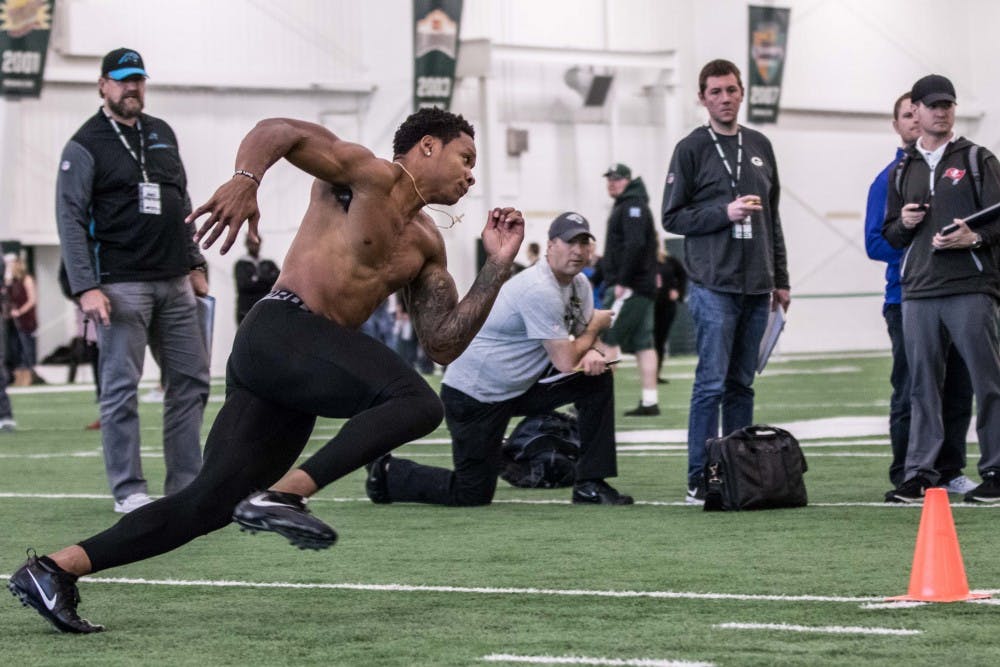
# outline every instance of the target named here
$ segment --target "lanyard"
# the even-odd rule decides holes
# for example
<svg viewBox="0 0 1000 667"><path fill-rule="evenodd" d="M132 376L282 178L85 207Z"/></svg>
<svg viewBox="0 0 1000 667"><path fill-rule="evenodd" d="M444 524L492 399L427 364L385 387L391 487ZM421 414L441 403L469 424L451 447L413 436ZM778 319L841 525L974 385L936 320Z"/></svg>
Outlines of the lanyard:
<svg viewBox="0 0 1000 667"><path fill-rule="evenodd" d="M105 115L125 149L140 168L144 182L150 182L146 171L145 164L144 138L142 133L141 120L137 120L136 127L139 132L140 151L138 157L127 140L116 122L106 109L102 109Z"/></svg>
<svg viewBox="0 0 1000 667"><path fill-rule="evenodd" d="M735 176L732 168L721 146L717 136L709 124L706 128L712 138L715 147L730 177L731 187L734 192L738 192L738 184L741 176L742 156L742 131L738 129L737 138L738 148L736 162L736 167Z"/></svg>

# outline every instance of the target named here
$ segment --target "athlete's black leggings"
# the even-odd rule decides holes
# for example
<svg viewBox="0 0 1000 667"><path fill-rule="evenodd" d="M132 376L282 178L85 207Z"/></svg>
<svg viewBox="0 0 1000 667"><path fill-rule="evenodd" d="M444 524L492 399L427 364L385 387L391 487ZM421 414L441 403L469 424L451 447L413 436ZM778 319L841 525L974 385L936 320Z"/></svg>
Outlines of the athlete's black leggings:
<svg viewBox="0 0 1000 667"><path fill-rule="evenodd" d="M434 430L444 417L440 400L426 382L391 350L358 331L347 329L284 300L264 299L253 308L238 329L228 364L226 399L207 438L202 471L185 489L126 514L114 527L79 543L90 558L93 572L159 555L230 523L234 507L252 491L268 488L292 467L308 441L317 416L348 419L337 435L301 466L321 488L397 447Z"/></svg>

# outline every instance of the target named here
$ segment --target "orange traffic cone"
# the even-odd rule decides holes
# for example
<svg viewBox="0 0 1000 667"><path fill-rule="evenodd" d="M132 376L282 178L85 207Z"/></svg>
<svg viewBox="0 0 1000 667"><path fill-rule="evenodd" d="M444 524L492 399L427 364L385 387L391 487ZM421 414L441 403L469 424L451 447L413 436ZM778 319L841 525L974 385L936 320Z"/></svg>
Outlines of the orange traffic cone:
<svg viewBox="0 0 1000 667"><path fill-rule="evenodd" d="M951 602L988 598L989 594L971 594L969 589L946 490L942 488L931 488L926 491L918 533L908 593L902 596L886 598L891 601Z"/></svg>

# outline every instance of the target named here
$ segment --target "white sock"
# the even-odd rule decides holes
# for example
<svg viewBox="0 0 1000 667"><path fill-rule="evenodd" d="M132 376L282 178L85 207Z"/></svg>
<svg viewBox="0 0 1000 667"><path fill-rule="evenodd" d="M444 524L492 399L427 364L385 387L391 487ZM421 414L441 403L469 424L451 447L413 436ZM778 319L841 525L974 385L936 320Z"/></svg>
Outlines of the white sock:
<svg viewBox="0 0 1000 667"><path fill-rule="evenodd" d="M642 392L641 404L644 406L652 406L658 404L658 391L655 389L643 389Z"/></svg>

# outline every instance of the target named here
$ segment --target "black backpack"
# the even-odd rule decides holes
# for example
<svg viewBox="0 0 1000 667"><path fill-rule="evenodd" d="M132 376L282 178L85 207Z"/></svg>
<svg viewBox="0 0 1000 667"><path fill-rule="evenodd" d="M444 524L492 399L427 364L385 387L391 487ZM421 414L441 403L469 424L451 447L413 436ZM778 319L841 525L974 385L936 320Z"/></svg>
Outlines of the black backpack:
<svg viewBox="0 0 1000 667"><path fill-rule="evenodd" d="M554 488L571 486L575 480L575 465L580 453L580 439L576 417L558 412L550 412L527 417L517 424L503 445L502 452L506 465L500 477L515 487L526 488Z"/></svg>

